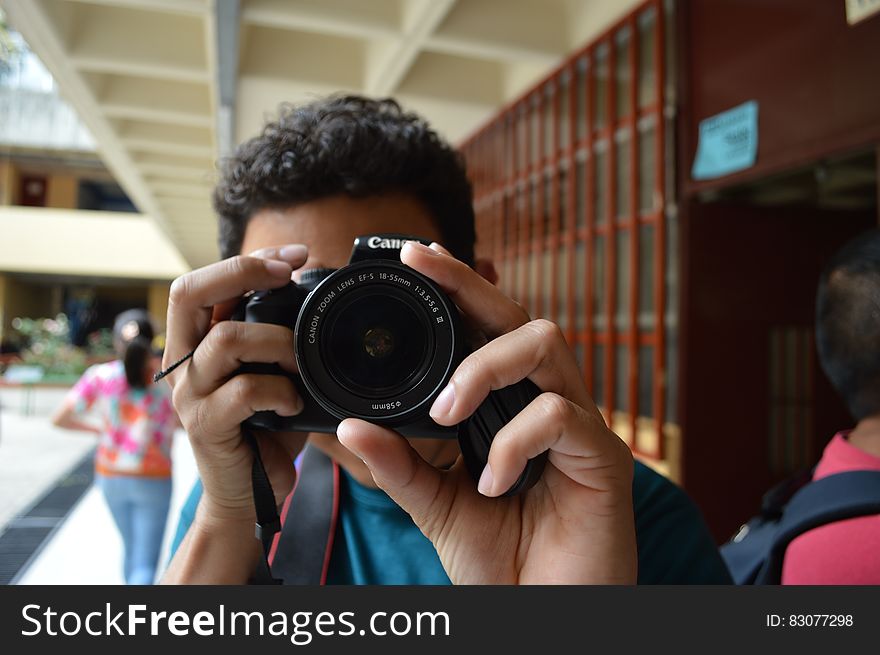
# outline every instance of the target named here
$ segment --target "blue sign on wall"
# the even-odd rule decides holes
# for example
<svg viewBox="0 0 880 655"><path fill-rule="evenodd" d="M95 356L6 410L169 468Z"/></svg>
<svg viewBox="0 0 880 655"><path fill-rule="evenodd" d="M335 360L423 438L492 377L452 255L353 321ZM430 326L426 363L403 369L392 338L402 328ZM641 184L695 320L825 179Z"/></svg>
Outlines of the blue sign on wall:
<svg viewBox="0 0 880 655"><path fill-rule="evenodd" d="M716 178L751 167L755 163L758 146L758 101L749 101L738 106L709 118L700 121L697 151L691 173L693 179L702 180Z"/></svg>

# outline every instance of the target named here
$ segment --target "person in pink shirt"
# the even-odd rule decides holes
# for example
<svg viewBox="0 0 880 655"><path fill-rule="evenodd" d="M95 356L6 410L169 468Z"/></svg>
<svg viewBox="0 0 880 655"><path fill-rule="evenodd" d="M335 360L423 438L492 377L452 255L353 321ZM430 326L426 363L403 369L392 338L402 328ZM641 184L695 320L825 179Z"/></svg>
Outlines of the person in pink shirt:
<svg viewBox="0 0 880 655"><path fill-rule="evenodd" d="M838 473L860 470L880 470L880 229L872 229L849 243L835 255L821 276L817 297L816 336L821 365L834 386L846 402L857 425L853 430L838 432L827 446L812 476L816 480ZM880 584L880 515L868 515L826 524L804 533L791 542L785 552L782 574L782 584Z"/></svg>
<svg viewBox="0 0 880 655"><path fill-rule="evenodd" d="M152 377L158 363L150 347L155 333L146 310L136 309L124 312L117 317L114 328L114 343L120 359L90 367L69 392L51 420L56 426L68 429L91 432L98 436L95 464L96 483L101 489L123 541L124 551L124 576L127 584L152 584L155 578L172 490L171 448L174 432L179 423L166 386L152 383ZM91 410L91 419L83 415Z"/></svg>

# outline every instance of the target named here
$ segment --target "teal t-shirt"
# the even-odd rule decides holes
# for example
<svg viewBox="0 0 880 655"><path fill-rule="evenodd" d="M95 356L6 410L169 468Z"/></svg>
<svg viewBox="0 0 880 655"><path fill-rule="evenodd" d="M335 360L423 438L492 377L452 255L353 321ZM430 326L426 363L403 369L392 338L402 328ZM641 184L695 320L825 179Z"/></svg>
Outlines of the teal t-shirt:
<svg viewBox="0 0 880 655"><path fill-rule="evenodd" d="M381 490L364 487L341 469L339 515L327 579L328 584L449 584L449 580L432 545L406 513ZM729 573L697 507L679 487L640 462L636 462L633 486L634 508L639 558L638 584L733 584ZM172 548L174 553L193 519L202 489L197 482L183 508Z"/></svg>

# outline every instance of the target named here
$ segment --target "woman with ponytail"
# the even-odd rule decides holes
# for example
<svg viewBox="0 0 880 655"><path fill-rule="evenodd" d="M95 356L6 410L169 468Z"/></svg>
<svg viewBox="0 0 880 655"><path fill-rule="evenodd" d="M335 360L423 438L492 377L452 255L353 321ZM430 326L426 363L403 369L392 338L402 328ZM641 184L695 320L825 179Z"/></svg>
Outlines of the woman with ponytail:
<svg viewBox="0 0 880 655"><path fill-rule="evenodd" d="M96 458L96 482L103 492L124 544L124 576L127 584L152 584L155 577L171 494L171 448L174 431L178 424L166 386L151 383L158 361L152 350L154 331L146 310L135 309L119 314L114 325L114 345L119 359L89 368L68 394L52 420L57 427L92 432L99 436ZM101 420L100 427L83 418L83 413L95 409Z"/></svg>

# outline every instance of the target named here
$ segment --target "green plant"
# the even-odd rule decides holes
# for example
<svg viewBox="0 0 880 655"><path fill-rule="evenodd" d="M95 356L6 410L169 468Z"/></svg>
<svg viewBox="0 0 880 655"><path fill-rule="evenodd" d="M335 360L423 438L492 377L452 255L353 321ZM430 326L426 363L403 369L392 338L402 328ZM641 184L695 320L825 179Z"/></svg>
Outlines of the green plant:
<svg viewBox="0 0 880 655"><path fill-rule="evenodd" d="M4 12L0 8L0 73L9 68L12 57L17 53L18 49L11 36Z"/></svg>
<svg viewBox="0 0 880 655"><path fill-rule="evenodd" d="M21 342L27 345L21 354L23 363L40 366L46 376L78 376L86 370L86 352L69 344L69 326L67 318L63 313L53 318L14 318L12 326L20 336Z"/></svg>
<svg viewBox="0 0 880 655"><path fill-rule="evenodd" d="M89 334L87 338L88 344L88 351L91 356L101 358L106 358L113 357L115 353L112 332L109 328L102 328Z"/></svg>

